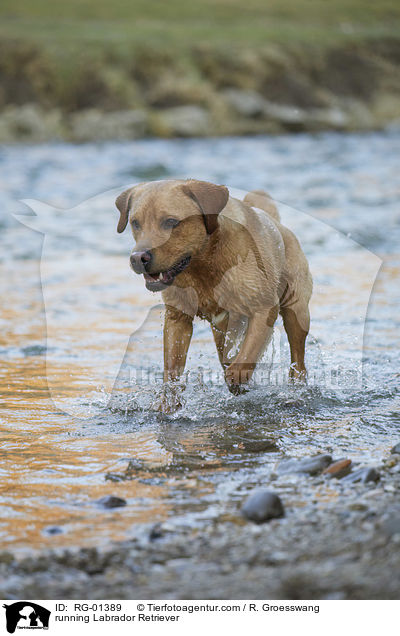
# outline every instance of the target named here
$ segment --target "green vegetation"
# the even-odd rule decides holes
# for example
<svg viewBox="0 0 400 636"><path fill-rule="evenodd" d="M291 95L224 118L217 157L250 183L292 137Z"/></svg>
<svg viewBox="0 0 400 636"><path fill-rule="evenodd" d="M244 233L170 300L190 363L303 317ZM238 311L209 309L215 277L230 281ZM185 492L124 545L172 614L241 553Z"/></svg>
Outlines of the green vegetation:
<svg viewBox="0 0 400 636"><path fill-rule="evenodd" d="M66 46L70 49L96 45L105 46L109 45L123 51L139 44L166 45L178 49L190 47L196 42L207 42L213 45L221 44L253 46L259 46L269 42L276 42L285 44L289 41L315 43L334 42L369 37L395 36L399 33L400 21L400 4L394 0L382 0L378 2L368 2L364 0L252 0L198 0L190 3L180 0L84 0L54 1L46 0L2 0L0 8L0 37L26 37L54 49Z"/></svg>
<svg viewBox="0 0 400 636"><path fill-rule="evenodd" d="M248 0L198 0L192 3L180 0L69 0L52 2L48 0L2 0L0 7L0 40L19 39L37 44L64 66L76 63L81 57L101 55L113 56L126 63L138 49L151 48L167 50L173 57L182 58L195 45L206 43L212 47L255 48L273 43L289 46L299 43L321 47L351 41L357 41L369 38L397 37L400 32L400 4L395 0L382 0L376 3L363 0Z"/></svg>
<svg viewBox="0 0 400 636"><path fill-rule="evenodd" d="M396 97L400 92L399 79L395 77L400 55L400 3L395 0L382 0L376 3L359 0L200 0L193 2L178 0L2 0L0 7L0 110L32 103L45 110L60 109L64 115L94 108L109 112L144 108L152 121L153 110L194 104L202 107L222 122L229 114L221 101L225 89L252 91L273 102L308 108L337 107L337 98L346 97L371 103L377 93ZM379 106L379 120L391 119L396 106L392 101ZM269 130L261 124L254 127L231 128L225 132ZM164 124L150 125L154 134L163 134Z"/></svg>

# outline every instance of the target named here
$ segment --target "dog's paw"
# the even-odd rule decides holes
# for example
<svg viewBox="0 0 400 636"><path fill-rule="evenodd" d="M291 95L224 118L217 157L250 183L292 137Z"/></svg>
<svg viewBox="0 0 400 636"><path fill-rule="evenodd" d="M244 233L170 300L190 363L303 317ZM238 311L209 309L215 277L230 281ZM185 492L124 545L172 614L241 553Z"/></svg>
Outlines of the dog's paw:
<svg viewBox="0 0 400 636"><path fill-rule="evenodd" d="M182 408L182 404L178 401L173 401L161 398L154 406L154 409L158 412L164 414L172 414L181 408Z"/></svg>
<svg viewBox="0 0 400 636"><path fill-rule="evenodd" d="M305 368L298 370L297 366L295 363L290 366L289 373L289 382L294 383L302 384L306 384L307 382L307 373Z"/></svg>
<svg viewBox="0 0 400 636"><path fill-rule="evenodd" d="M171 414L182 408L182 404L180 398L183 388L179 385L175 385L165 384L162 389L161 394L159 398L152 406L153 410L155 410L160 413L167 414Z"/></svg>
<svg viewBox="0 0 400 636"><path fill-rule="evenodd" d="M228 388L228 389L232 394L236 396L241 395L247 393L249 389L245 385L237 384L227 384Z"/></svg>
<svg viewBox="0 0 400 636"><path fill-rule="evenodd" d="M245 365L236 363L232 363L225 371L225 380L230 391L232 393L235 395L246 392L248 390L245 385L249 382L252 376L254 369L254 365Z"/></svg>

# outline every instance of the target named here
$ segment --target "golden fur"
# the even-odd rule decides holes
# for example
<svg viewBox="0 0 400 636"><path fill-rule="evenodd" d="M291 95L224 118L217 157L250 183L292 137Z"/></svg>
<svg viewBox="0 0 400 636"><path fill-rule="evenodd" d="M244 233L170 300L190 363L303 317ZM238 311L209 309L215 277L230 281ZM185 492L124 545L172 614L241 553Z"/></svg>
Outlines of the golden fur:
<svg viewBox="0 0 400 636"><path fill-rule="evenodd" d="M312 281L306 258L294 234L281 223L275 204L266 193L259 191L247 193L243 201L230 197L226 187L196 180L172 180L139 184L121 194L115 202L120 212L119 233L130 223L136 243L132 257L141 268L141 254L146 253L151 260L146 266L146 283L149 289L163 287L162 293L166 308L164 331L164 382L177 381L184 370L188 348L191 340L193 319L196 314L210 323L220 360L228 386L235 394L250 379L257 362L268 344L276 318L281 312L291 351L290 377L304 380L306 375L304 360L305 341L309 328L309 313L308 306L312 291ZM247 326L239 351L234 360L230 359L231 344L244 320ZM154 279L160 272L168 278L168 287ZM175 407L163 402L161 410L168 411ZM176 223L176 227L169 227L168 223ZM189 258L190 262L180 271Z"/></svg>

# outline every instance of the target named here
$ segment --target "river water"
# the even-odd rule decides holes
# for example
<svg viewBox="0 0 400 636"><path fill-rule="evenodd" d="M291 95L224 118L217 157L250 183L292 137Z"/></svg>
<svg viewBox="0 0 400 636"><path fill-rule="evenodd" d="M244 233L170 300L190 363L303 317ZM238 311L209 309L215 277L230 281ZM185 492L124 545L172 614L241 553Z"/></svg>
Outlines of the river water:
<svg viewBox="0 0 400 636"><path fill-rule="evenodd" d="M144 524L176 519L193 527L223 518L233 519L244 492L253 485L268 483L274 465L285 456L299 457L325 452L375 466L399 438L399 370L398 366L399 298L400 181L399 176L400 133L394 131L371 134L332 134L198 140L154 140L82 145L60 144L3 147L0 152L1 217L1 354L0 537L2 547L20 550L79 545L91 546L131 537ZM181 410L172 416L160 416L153 408L160 390L162 305L160 294L151 294L129 268L130 235L116 233L115 196L130 183L171 177L191 177L227 184L238 197L252 189L266 188L278 203L284 223L295 230L309 259L314 281L311 330L307 353L309 386L301 388L287 385L288 349L281 325L277 325L271 347L265 356L258 384L241 397L231 396L222 382L208 325L197 321L188 362L190 372ZM109 494L125 498L127 506L106 510L97 500ZM333 494L328 488L320 493L320 505Z"/></svg>

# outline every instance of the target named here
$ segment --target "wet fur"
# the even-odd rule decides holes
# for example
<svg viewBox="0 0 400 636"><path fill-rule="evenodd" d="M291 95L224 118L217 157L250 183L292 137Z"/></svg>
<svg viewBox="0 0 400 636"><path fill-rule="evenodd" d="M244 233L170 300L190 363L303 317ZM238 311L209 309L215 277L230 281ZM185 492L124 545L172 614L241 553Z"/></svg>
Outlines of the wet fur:
<svg viewBox="0 0 400 636"><path fill-rule="evenodd" d="M189 264L162 293L166 308L164 331L164 382L177 381L184 369L192 332L193 316L199 316L210 323L228 387L235 393L250 379L256 364L268 344L276 318L281 312L291 351L290 378L304 380L306 376L304 361L305 342L309 328L309 313L308 306L312 291L312 281L306 258L294 234L281 224L276 206L267 194L261 191L249 192L242 201L228 196L228 190L223 186L195 180L172 180L141 184L121 194L116 203L121 214L117 231L123 231L128 223L135 219L140 226L140 231L133 231L136 242L135 250L147 249L152 253L151 273L166 271L188 254L192 257ZM247 329L235 360L230 359L230 336L236 335L245 318L247 322ZM162 228L163 219L171 215L181 222L174 230L166 231ZM179 405L161 404L161 410L169 411Z"/></svg>

